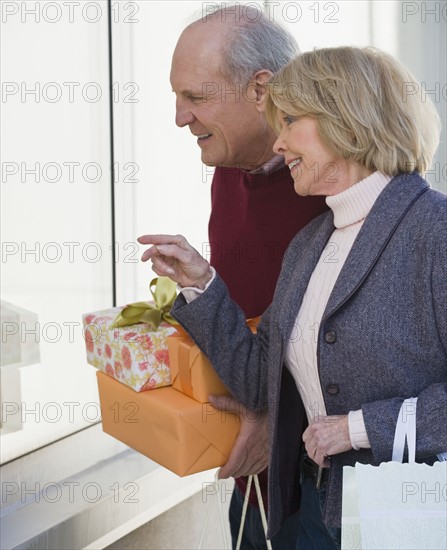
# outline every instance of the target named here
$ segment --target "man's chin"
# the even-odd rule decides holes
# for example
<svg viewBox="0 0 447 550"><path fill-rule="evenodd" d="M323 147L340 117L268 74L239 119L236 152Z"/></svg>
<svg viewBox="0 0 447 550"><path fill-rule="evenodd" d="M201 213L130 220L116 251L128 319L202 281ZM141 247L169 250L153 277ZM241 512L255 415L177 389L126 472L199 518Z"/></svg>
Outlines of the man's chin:
<svg viewBox="0 0 447 550"><path fill-rule="evenodd" d="M222 157L210 155L209 153L202 151L201 158L202 163L209 167L222 167L231 168L238 167L239 165L237 160L226 157L222 158Z"/></svg>
<svg viewBox="0 0 447 550"><path fill-rule="evenodd" d="M210 157L208 156L210 155L204 155L202 152L201 159L202 163L206 165L207 166L212 167L223 166L223 163L217 160Z"/></svg>

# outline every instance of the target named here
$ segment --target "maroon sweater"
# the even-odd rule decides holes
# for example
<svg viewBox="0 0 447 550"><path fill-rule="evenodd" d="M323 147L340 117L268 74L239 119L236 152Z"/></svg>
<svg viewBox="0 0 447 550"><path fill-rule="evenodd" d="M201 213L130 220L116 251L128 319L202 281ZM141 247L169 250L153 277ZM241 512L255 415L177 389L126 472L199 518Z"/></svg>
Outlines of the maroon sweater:
<svg viewBox="0 0 447 550"><path fill-rule="evenodd" d="M247 173L237 168L216 168L213 178L211 190L212 209L209 224L209 233L210 263L214 267L228 287L231 297L244 311L247 318L261 315L272 300L284 253L293 236L318 215L328 209L323 197L301 197L296 194L288 167L284 166L268 175ZM267 469L259 477L265 506L267 502ZM244 495L247 478L237 478L235 482ZM257 501L253 487L250 497L250 503L257 506Z"/></svg>

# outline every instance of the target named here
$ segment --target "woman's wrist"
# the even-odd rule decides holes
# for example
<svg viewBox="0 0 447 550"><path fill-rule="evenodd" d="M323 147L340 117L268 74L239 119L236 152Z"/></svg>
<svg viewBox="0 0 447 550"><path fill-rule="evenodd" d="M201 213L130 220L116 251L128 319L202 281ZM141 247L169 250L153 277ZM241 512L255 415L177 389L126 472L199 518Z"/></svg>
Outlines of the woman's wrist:
<svg viewBox="0 0 447 550"><path fill-rule="evenodd" d="M179 284L178 289L183 295L187 303L190 303L200 296L210 286L214 280L216 273L214 268L210 267L209 269L210 271L211 277L208 279L203 288L197 286L181 287ZM194 285L203 283L203 281L196 281Z"/></svg>
<svg viewBox="0 0 447 550"><path fill-rule="evenodd" d="M212 279L214 275L214 272L210 266L209 265L207 272L199 279L193 284L190 286L201 290L205 290L208 284Z"/></svg>

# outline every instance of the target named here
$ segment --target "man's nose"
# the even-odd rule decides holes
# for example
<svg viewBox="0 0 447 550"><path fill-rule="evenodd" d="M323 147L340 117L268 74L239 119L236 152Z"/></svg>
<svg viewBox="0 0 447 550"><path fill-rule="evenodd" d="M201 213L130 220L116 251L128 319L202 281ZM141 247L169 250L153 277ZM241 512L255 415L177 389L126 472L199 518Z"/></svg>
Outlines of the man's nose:
<svg viewBox="0 0 447 550"><path fill-rule="evenodd" d="M177 102L176 107L176 113L175 122L178 127L184 127L188 125L193 123L196 119L196 118L189 108L185 105L183 103Z"/></svg>

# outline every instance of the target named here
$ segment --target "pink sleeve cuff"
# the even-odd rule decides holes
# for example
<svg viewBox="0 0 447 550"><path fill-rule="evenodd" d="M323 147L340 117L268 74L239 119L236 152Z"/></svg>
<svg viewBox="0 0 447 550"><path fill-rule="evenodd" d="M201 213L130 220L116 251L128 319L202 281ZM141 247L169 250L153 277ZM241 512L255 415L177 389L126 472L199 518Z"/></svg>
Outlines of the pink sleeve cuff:
<svg viewBox="0 0 447 550"><path fill-rule="evenodd" d="M201 294L207 290L207 289L215 279L216 273L215 269L211 266L212 273L212 277L203 290L198 288L192 287L182 287L179 285L177 285L177 290L182 293L187 303L191 302L195 299Z"/></svg>
<svg viewBox="0 0 447 550"><path fill-rule="evenodd" d="M348 415L349 433L352 446L356 451L362 448L370 448L370 445L364 422L363 413L361 409L356 411L350 411Z"/></svg>

